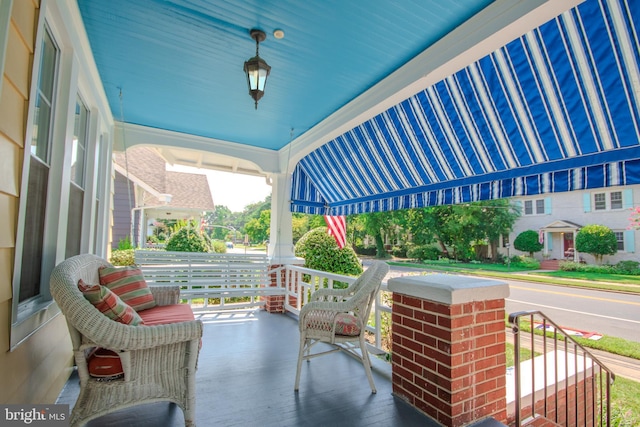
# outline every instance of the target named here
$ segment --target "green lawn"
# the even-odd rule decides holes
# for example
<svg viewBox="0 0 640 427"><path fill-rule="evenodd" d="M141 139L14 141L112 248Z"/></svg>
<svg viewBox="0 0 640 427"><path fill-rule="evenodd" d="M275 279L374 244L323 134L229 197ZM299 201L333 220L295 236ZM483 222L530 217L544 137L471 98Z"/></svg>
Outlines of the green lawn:
<svg viewBox="0 0 640 427"><path fill-rule="evenodd" d="M612 398L611 402L612 408L612 426L625 427L634 427L640 425L640 383L620 377L617 377L611 389Z"/></svg>
<svg viewBox="0 0 640 427"><path fill-rule="evenodd" d="M457 271L476 270L494 272L502 272L506 273L513 272L526 272L531 270L515 264L509 266L502 264L470 263L465 263L448 260L433 260L421 263L409 262L401 262L389 261L388 264L393 265L420 268L425 268L452 271Z"/></svg>
<svg viewBox="0 0 640 427"><path fill-rule="evenodd" d="M515 356L514 345L508 342L506 344L506 364L507 368L511 367L515 365ZM532 351L526 348L522 348L520 352L520 363L531 358ZM538 354L535 355L538 356Z"/></svg>

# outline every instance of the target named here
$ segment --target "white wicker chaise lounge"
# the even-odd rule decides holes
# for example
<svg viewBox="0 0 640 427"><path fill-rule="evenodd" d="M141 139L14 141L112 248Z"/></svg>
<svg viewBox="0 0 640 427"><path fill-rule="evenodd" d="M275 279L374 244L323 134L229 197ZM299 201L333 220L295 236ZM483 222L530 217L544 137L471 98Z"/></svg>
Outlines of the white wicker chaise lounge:
<svg viewBox="0 0 640 427"><path fill-rule="evenodd" d="M123 324L110 319L93 306L83 295L77 286L80 279L87 283L98 283L99 278L98 269L102 266L111 266L107 261L94 255L86 254L72 257L57 265L51 275L51 293L66 318L70 333L75 361L80 379L80 393L72 412L70 422L71 426L82 426L90 420L112 412L144 403L167 401L176 403L183 411L186 426L195 426L195 374L203 328L202 321L196 320L149 326L142 325L134 326ZM123 377L106 381L92 377L89 373L87 359L88 352L95 347L112 350L118 354L122 365ZM157 305L164 306L178 303L179 290L177 286L150 287Z"/></svg>

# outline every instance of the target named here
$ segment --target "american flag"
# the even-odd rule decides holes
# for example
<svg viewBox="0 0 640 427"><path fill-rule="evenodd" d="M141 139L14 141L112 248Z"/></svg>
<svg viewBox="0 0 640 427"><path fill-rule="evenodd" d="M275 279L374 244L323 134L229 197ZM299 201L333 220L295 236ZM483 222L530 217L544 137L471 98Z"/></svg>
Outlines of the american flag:
<svg viewBox="0 0 640 427"><path fill-rule="evenodd" d="M324 216L324 218L328 228L328 234L334 237L338 245L341 249L345 246L346 240L346 216Z"/></svg>

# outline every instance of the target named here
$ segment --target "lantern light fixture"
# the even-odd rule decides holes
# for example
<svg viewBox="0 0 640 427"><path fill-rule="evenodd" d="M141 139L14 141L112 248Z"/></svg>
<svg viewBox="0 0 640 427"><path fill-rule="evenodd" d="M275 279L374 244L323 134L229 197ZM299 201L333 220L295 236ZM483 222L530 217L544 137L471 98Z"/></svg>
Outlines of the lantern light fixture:
<svg viewBox="0 0 640 427"><path fill-rule="evenodd" d="M257 29L253 29L249 31L251 37L256 43L256 52L255 56L244 62L244 70L247 77L247 82L250 96L255 100L255 109L257 109L258 101L263 97L267 78L270 72L271 68L259 55L259 43L265 40L266 36L265 32Z"/></svg>

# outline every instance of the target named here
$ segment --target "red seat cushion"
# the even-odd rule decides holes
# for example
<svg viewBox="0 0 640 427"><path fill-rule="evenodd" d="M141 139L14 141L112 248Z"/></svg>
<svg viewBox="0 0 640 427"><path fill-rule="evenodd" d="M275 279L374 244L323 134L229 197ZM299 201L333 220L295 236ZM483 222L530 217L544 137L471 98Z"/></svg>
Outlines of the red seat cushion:
<svg viewBox="0 0 640 427"><path fill-rule="evenodd" d="M189 304L175 304L174 305L158 306L138 312L143 321L146 326L176 323L195 320L193 312Z"/></svg>
<svg viewBox="0 0 640 427"><path fill-rule="evenodd" d="M90 354L88 358L88 366L89 372L92 377L104 380L108 380L120 378L124 375L120 359L117 353L107 349L101 348L95 348Z"/></svg>
<svg viewBox="0 0 640 427"><path fill-rule="evenodd" d="M144 323L140 327L155 325L177 323L187 321L191 321L195 319L192 309L189 304L175 304L177 305L158 306L138 312ZM93 377L105 380L110 379L116 379L123 376L123 371L120 359L117 353L107 349L97 348L89 355L88 362L89 373Z"/></svg>
<svg viewBox="0 0 640 427"><path fill-rule="evenodd" d="M358 336L361 331L360 327L358 325L358 321L356 317L349 313L337 313L334 318L335 328L335 335L352 336ZM312 329L316 329L320 328L326 331L331 331L332 327L327 318L321 316L317 314L311 313L307 317L307 328Z"/></svg>

